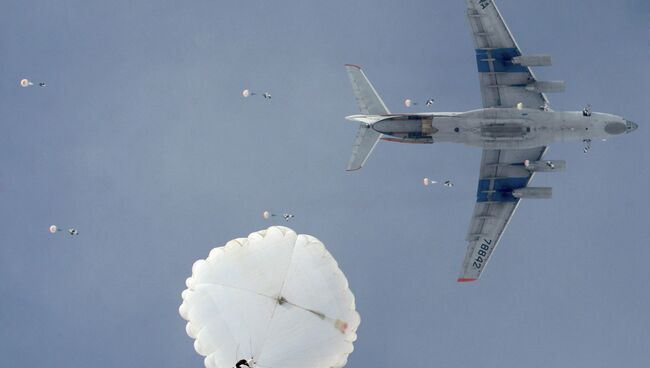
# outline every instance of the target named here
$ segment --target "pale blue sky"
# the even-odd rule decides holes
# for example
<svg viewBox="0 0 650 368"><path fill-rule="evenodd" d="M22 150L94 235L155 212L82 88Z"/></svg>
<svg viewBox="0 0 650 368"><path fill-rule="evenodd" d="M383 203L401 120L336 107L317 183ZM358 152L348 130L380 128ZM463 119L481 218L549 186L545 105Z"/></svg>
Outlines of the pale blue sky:
<svg viewBox="0 0 650 368"><path fill-rule="evenodd" d="M588 102L596 110L624 116L640 124L636 133L595 144L586 157L580 144L554 144L546 157L567 160L567 172L535 176L535 185L555 187L553 200L523 202L480 281L469 286L455 283L466 248L464 240L475 199L480 149L448 144L421 146L381 143L362 171L344 172L356 127L342 118L358 111L342 64L361 64L392 111L400 112L403 98L436 98L435 111L461 111L481 107L474 53L462 1L159 1L3 0L0 4L0 295L0 367L202 367L177 311L192 263L226 241L269 226L259 215L264 210L295 212L291 227L322 239L347 275L363 320L348 367L647 367L650 360L650 259L648 114L650 90L650 5L644 1L500 0L497 4L524 52L552 54L554 66L536 69L537 77L566 80L567 92L548 96L555 110L579 110ZM420 184L423 177L451 178L458 184L451 190L425 188ZM75 238L46 232L51 223L77 227L82 234ZM273 92L273 101L240 98L242 88ZM47 88L19 88L18 81L24 77L49 83Z"/></svg>

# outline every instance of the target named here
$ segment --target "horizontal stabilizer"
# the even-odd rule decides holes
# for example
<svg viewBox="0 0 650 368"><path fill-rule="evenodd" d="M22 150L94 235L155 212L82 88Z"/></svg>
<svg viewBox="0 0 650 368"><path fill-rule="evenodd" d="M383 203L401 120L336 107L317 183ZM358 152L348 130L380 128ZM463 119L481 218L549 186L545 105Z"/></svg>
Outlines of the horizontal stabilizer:
<svg viewBox="0 0 650 368"><path fill-rule="evenodd" d="M345 66L347 70L350 81L352 85L356 100L361 113L367 115L385 115L390 114L388 109L375 89L359 66L347 64Z"/></svg>
<svg viewBox="0 0 650 368"><path fill-rule="evenodd" d="M390 114L388 109L375 89L359 66L346 64L346 68L360 112L365 115L386 115ZM351 157L347 169L348 171L357 170L363 166L379 140L382 134L372 129L371 126L372 121L364 121L362 116L353 116L348 119L353 120L361 121L353 147Z"/></svg>
<svg viewBox="0 0 650 368"><path fill-rule="evenodd" d="M381 137L381 134L374 130L368 125L360 124L355 141L353 145L352 153L346 170L351 171L358 170L363 166Z"/></svg>

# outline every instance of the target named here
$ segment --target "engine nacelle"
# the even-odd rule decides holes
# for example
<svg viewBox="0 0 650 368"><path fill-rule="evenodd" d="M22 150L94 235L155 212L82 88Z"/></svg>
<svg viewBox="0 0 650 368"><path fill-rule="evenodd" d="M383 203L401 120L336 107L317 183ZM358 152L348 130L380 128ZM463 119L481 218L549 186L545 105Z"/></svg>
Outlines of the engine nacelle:
<svg viewBox="0 0 650 368"><path fill-rule="evenodd" d="M537 82L530 83L526 85L525 89L529 91L537 92L542 93L547 93L564 92L566 88L564 81L535 81Z"/></svg>
<svg viewBox="0 0 650 368"><path fill-rule="evenodd" d="M552 197L552 187L526 187L522 188L513 190L512 195L516 198L539 199L547 199Z"/></svg>
<svg viewBox="0 0 650 368"><path fill-rule="evenodd" d="M382 137L381 139L385 141L401 143L414 144L432 144L434 140L430 137L411 138L403 137L405 138L389 137Z"/></svg>
<svg viewBox="0 0 650 368"><path fill-rule="evenodd" d="M515 57L511 60L513 64L518 64L524 66L549 66L552 64L551 55L540 54L542 55L524 55Z"/></svg>
<svg viewBox="0 0 650 368"><path fill-rule="evenodd" d="M534 161L526 160L524 162L524 166L528 171L535 172L545 172L564 171L566 168L566 162L563 160L550 160Z"/></svg>

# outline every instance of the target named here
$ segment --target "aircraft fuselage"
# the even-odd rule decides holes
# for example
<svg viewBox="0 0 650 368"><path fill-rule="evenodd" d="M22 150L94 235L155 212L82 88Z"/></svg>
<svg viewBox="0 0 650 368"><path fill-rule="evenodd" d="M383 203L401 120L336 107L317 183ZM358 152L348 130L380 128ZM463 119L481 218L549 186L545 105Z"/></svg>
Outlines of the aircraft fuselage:
<svg viewBox="0 0 650 368"><path fill-rule="evenodd" d="M390 137L383 139L405 143L422 143L445 142L460 143L490 149L521 149L544 146L560 141L580 141L598 139L603 139L633 131L637 128L636 124L616 115L595 112L586 117L582 111L570 112L557 112L534 109L502 108L488 108L464 112L384 115L380 116L364 115L356 115L348 117L349 120L359 121L366 124L376 131Z"/></svg>

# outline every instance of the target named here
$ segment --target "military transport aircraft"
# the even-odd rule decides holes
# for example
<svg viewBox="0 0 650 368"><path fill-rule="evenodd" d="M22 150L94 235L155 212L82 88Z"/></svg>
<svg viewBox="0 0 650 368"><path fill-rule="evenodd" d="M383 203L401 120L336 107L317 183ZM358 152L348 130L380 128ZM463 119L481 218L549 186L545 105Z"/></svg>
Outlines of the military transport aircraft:
<svg viewBox="0 0 650 368"><path fill-rule="evenodd" d="M617 115L592 112L589 106L582 111L556 112L550 108L545 93L564 91L563 81L538 81L529 67L551 65L550 55L523 55L492 0L466 0L466 12L475 46L483 108L465 112L407 114L391 114L386 106L359 66L347 64L346 67L361 114L345 117L360 124L347 170L356 170L361 168L379 140L405 143L428 144L435 142L461 143L483 148L476 203L466 239L469 243L458 282L476 281L480 276L522 198L551 198L551 188L530 187L529 183L535 173L560 171L565 168L565 161L543 159L548 145L557 141L584 141L586 152L592 139L602 139L634 131L638 125Z"/></svg>

